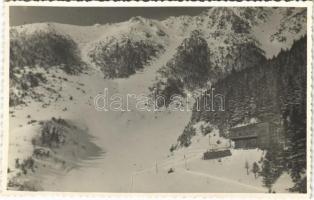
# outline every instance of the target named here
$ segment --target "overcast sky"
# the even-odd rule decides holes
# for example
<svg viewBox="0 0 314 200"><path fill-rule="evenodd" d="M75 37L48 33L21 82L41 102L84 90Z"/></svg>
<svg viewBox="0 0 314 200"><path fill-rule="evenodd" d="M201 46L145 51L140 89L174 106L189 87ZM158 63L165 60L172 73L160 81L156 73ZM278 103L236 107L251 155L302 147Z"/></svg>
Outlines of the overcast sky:
<svg viewBox="0 0 314 200"><path fill-rule="evenodd" d="M160 19L164 19L170 16L189 15L197 15L207 8L194 7L190 8L182 7L178 7L170 8L172 7L157 8L159 7L143 8L139 7L133 8L125 8L127 7L119 8L109 8L111 7L102 8L84 7L86 8L78 7L37 7L15 6L11 6L10 9L10 25L13 26L32 23L41 22L55 22L68 24L83 25L92 25L97 23L102 24L110 22L118 22L125 21L134 16L142 16L147 18Z"/></svg>

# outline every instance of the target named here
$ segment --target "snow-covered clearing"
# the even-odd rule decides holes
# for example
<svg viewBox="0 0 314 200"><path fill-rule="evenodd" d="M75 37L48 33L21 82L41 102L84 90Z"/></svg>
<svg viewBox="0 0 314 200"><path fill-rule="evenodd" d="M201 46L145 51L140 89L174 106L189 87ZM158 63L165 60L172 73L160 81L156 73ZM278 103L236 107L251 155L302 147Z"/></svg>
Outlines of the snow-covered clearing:
<svg viewBox="0 0 314 200"><path fill-rule="evenodd" d="M267 192L266 188L263 187L259 177L255 178L253 173L249 172L248 176L244 165L247 160L250 163L256 162L258 157L262 156L262 151L256 150L232 150L232 156L219 159L207 160L201 160L201 153L195 154L192 156L177 155L169 162L165 165L162 163L158 163L153 167L148 170L140 171L133 175L132 188L132 192L182 192L184 188L190 192ZM170 168L174 169L174 172L168 173Z"/></svg>

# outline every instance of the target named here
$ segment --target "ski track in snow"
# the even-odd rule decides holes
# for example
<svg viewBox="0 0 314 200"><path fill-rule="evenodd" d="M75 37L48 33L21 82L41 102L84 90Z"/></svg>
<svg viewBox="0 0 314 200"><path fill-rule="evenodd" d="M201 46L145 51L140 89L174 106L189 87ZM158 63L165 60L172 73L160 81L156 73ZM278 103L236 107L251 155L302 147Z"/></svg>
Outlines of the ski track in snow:
<svg viewBox="0 0 314 200"><path fill-rule="evenodd" d="M265 192L265 189L260 188L262 187L257 187L250 185L238 182L239 181L233 181L235 180L220 177L205 173L198 172L196 171L180 169L175 170L177 171L184 174L186 173L196 175L196 176L207 177L211 179L217 180L222 182L232 184L242 186L251 189L256 190L258 192Z"/></svg>

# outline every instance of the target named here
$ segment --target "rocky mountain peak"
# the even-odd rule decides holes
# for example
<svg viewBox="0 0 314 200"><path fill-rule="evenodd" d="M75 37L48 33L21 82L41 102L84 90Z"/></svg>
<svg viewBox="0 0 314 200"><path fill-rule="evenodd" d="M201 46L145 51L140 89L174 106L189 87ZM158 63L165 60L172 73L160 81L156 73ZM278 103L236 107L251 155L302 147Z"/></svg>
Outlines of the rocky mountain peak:
<svg viewBox="0 0 314 200"><path fill-rule="evenodd" d="M148 21L149 21L149 20L141 16L134 16L136 17L131 17L129 20L129 22L134 23L142 23L142 24Z"/></svg>

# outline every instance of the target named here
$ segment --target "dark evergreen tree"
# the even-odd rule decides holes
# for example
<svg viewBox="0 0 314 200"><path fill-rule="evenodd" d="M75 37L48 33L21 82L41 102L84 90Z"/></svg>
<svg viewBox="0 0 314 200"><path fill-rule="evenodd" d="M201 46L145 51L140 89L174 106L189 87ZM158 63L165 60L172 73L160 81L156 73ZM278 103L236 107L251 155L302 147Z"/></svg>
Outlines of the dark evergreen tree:
<svg viewBox="0 0 314 200"><path fill-rule="evenodd" d="M92 50L89 54L89 56L94 63L103 71L105 78L126 78L135 73L143 69L145 64L147 64L150 59L157 56L161 52L165 50L161 45L148 42L144 41L132 41L129 39L123 39L122 41L108 42L104 43L102 42L96 45L95 49Z"/></svg>
<svg viewBox="0 0 314 200"><path fill-rule="evenodd" d="M257 176L260 171L259 165L255 162L254 161L252 168L252 172L254 173L254 177L257 178Z"/></svg>
<svg viewBox="0 0 314 200"><path fill-rule="evenodd" d="M247 68L241 71L234 71L224 78L217 81L213 86L215 92L223 95L226 99L225 106L225 112L207 112L205 109L197 110L194 104L191 122L195 123L201 121L206 121L218 127L221 133L228 133L229 128L241 123L247 123L249 119L255 118L262 122L268 122L275 125L279 131L280 137L279 141L270 144L266 155L267 159L262 164L262 170L261 174L265 180L265 184L268 187L285 171L289 173L295 185L291 190L293 191L302 192L306 191L306 96L306 82L307 78L306 71L307 67L306 63L307 57L306 37L303 37L294 43L290 50L283 50L275 57L267 61L263 62L258 66ZM204 104L205 97L199 97L199 104ZM269 166L271 166L271 171L269 172ZM207 93L211 93L209 89ZM207 101L212 100L208 98Z"/></svg>

